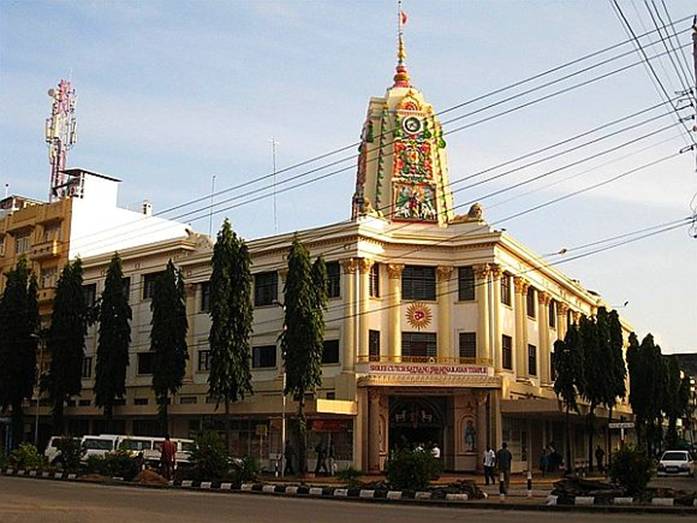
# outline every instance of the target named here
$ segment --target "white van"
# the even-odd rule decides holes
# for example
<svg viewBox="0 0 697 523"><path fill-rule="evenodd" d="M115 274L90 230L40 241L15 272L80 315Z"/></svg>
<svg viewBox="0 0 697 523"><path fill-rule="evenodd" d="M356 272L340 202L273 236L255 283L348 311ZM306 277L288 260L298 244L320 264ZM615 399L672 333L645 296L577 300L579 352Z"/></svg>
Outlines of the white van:
<svg viewBox="0 0 697 523"><path fill-rule="evenodd" d="M83 436L81 440L81 445L83 449L82 461L86 461L91 456L98 456L102 457L109 453L110 453L117 449L117 445L120 437L124 437L117 435L102 435L95 436Z"/></svg>

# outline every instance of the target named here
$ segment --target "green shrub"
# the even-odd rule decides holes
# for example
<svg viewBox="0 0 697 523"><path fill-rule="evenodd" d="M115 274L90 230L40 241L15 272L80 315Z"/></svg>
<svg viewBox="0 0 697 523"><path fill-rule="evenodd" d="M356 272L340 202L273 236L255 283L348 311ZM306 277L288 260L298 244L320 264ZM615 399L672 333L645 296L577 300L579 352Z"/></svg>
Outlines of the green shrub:
<svg viewBox="0 0 697 523"><path fill-rule="evenodd" d="M87 469L89 473L99 474L108 477L120 477L127 481L133 480L141 470L136 460L132 458L126 452L118 451L114 453L107 454L103 457L97 456L89 456L87 462Z"/></svg>
<svg viewBox="0 0 697 523"><path fill-rule="evenodd" d="M437 479L440 473L440 463L427 451L417 450L411 451L406 449L402 449L395 454L391 460L387 463L386 472L386 478L391 487L402 490L404 489L419 490L428 487L431 480Z"/></svg>
<svg viewBox="0 0 697 523"><path fill-rule="evenodd" d="M621 449L615 452L612 457L612 462L609 469L609 475L612 481L625 488L628 494L633 495L641 494L644 490L651 479L653 474L653 462L643 450L628 445Z"/></svg>
<svg viewBox="0 0 697 523"><path fill-rule="evenodd" d="M204 481L218 481L225 478L228 474L230 461L224 442L216 432L205 432L196 439L196 444L195 448L191 453L190 459L193 469L193 475L197 480Z"/></svg>
<svg viewBox="0 0 697 523"><path fill-rule="evenodd" d="M233 461L231 478L235 484L240 484L255 480L259 470L258 464L254 458L250 456L246 456L238 460Z"/></svg>
<svg viewBox="0 0 697 523"><path fill-rule="evenodd" d="M336 475L339 480L347 484L348 487L353 487L359 484L358 478L362 476L364 472L354 469L351 465L348 468L338 471Z"/></svg>
<svg viewBox="0 0 697 523"><path fill-rule="evenodd" d="M8 464L8 459L6 455L5 456L4 451L1 447L0 450L0 469L6 468Z"/></svg>
<svg viewBox="0 0 697 523"><path fill-rule="evenodd" d="M56 446L59 449L60 453L59 457L55 460L56 464L60 464L66 471L75 472L79 470L83 449L79 440L72 438L63 438L57 441Z"/></svg>
<svg viewBox="0 0 697 523"><path fill-rule="evenodd" d="M35 446L29 443L22 443L19 447L12 452L9 459L10 464L16 468L21 469L33 469L41 467L44 463L44 459Z"/></svg>

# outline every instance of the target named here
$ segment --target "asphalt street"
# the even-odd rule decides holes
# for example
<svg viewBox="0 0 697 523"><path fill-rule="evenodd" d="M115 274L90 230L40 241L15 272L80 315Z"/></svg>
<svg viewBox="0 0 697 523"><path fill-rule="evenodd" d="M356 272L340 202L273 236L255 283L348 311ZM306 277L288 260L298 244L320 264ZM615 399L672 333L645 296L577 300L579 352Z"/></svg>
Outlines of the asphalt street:
<svg viewBox="0 0 697 523"><path fill-rule="evenodd" d="M565 512L519 512L455 508L446 508L358 503L234 494L221 494L174 490L158 490L17 478L0 477L0 521L4 523L16 522L29 523L48 522L52 523L77 522L124 523L194 522L277 523L315 522L348 523L422 523L426 521L469 521L499 523L509 523L514 519L533 520L537 523L558 522L562 519L567 523L604 522L683 522L691 520L690 516L641 514L596 514Z"/></svg>

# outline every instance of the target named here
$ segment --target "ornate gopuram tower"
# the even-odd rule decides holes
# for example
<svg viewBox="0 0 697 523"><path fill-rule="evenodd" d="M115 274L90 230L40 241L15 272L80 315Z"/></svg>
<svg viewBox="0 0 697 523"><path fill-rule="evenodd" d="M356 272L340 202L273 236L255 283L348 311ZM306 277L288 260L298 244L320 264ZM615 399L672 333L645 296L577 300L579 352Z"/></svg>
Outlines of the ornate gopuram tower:
<svg viewBox="0 0 697 523"><path fill-rule="evenodd" d="M422 93L411 85L405 62L406 56L400 18L396 72L393 85L387 89L385 96L371 98L362 132L355 190L352 202L352 219L365 215L375 215L394 221L436 223L445 227L453 218L452 196L448 180L448 165L441 125L433 108L425 99Z"/></svg>

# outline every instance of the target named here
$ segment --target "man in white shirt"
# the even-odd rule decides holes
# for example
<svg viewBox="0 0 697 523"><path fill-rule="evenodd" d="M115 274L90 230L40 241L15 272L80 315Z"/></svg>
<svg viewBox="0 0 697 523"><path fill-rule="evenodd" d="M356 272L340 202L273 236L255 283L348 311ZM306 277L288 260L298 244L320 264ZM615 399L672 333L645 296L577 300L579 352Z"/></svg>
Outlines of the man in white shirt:
<svg viewBox="0 0 697 523"><path fill-rule="evenodd" d="M491 484L495 485L496 484L494 475L494 471L496 463L496 454L494 450L489 446L484 452L483 463L484 467L485 483L488 486L491 479Z"/></svg>
<svg viewBox="0 0 697 523"><path fill-rule="evenodd" d="M434 444L431 450L432 456L436 459L440 459L441 453L441 452L437 444Z"/></svg>

